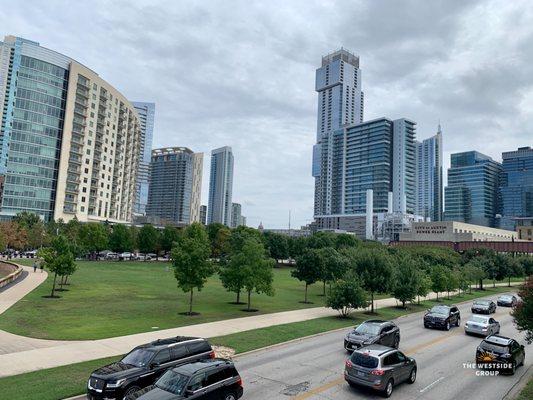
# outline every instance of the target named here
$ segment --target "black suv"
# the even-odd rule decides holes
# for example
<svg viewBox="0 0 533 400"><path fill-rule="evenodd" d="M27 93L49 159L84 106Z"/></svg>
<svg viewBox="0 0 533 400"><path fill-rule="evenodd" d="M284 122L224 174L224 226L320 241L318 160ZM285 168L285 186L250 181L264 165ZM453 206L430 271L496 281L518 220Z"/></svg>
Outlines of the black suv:
<svg viewBox="0 0 533 400"><path fill-rule="evenodd" d="M192 337L175 337L166 339L160 339L135 348L118 362L110 364L93 371L88 381L87 390L87 396L89 400L112 399L120 400L132 394L141 389L153 384L166 370L180 365L205 359L214 358L215 354L210 345L205 339Z"/></svg>
<svg viewBox="0 0 533 400"><path fill-rule="evenodd" d="M519 344L516 340L506 337L498 335L491 335L484 339L476 349L476 363L478 367L486 369L495 369L507 371L514 374L517 367L523 365L525 360L525 350L524 346Z"/></svg>
<svg viewBox="0 0 533 400"><path fill-rule="evenodd" d="M428 310L424 316L424 328L439 328L449 330L451 326L455 325L456 326L460 326L460 312L456 306L452 305L451 306L440 304L442 305L437 305Z"/></svg>
<svg viewBox="0 0 533 400"><path fill-rule="evenodd" d="M236 400L242 397L243 393L242 380L232 362L228 360L218 359L206 360L185 365L168 370L154 385L136 393L130 399L147 400L177 400L181 399L208 400Z"/></svg>
<svg viewBox="0 0 533 400"><path fill-rule="evenodd" d="M379 344L390 347L398 348L400 340L400 328L392 322L381 320L367 320L346 334L344 341L344 348L349 352L353 351L365 346L372 344Z"/></svg>

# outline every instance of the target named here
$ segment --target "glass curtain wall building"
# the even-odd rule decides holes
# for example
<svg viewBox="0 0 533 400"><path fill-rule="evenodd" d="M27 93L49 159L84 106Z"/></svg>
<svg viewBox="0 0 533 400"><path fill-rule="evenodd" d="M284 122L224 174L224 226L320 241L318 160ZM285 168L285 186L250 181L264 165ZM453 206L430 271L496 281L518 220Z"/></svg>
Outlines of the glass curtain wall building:
<svg viewBox="0 0 533 400"><path fill-rule="evenodd" d="M416 141L416 154L417 166L416 185L417 189L416 200L416 214L432 221L438 221L442 220L443 206L443 159L442 136L441 128L439 123L438 131L436 135L424 140L420 142Z"/></svg>
<svg viewBox="0 0 533 400"><path fill-rule="evenodd" d="M152 150L150 169L151 173L146 215L157 217L163 221L171 222L177 225L186 225L199 220L201 188L201 182L203 159L203 153L195 153L186 147L172 147ZM194 210L195 206L199 210Z"/></svg>
<svg viewBox="0 0 533 400"><path fill-rule="evenodd" d="M445 190L445 220L463 222L490 227L499 227L498 215L500 213L499 189L502 170L501 164L493 160L488 156L475 151L451 154L451 166L448 171L448 184Z"/></svg>
<svg viewBox="0 0 533 400"><path fill-rule="evenodd" d="M58 219L69 220L75 217L81 221L131 222L135 194L136 175L139 157L139 140L140 130L137 112L124 96L91 70L68 57L40 46L39 43L8 35L0 45L0 101L3 105L0 135L0 172L1 194L0 217L7 220L21 211L33 212L45 220Z"/></svg>
<svg viewBox="0 0 533 400"><path fill-rule="evenodd" d="M155 114L155 104L148 102L132 102L139 116L141 129L140 148L140 157L137 175L136 194L134 208L134 214L139 215L144 215L146 211L146 205L148 200L148 196L150 173L149 169L150 167L152 146Z"/></svg>
<svg viewBox="0 0 533 400"><path fill-rule="evenodd" d="M234 160L231 147L226 146L212 151L211 159L209 191L208 210L208 224L215 223L221 223L227 226L231 226L232 210L233 169L234 167Z"/></svg>
<svg viewBox="0 0 533 400"><path fill-rule="evenodd" d="M506 152L502 153L502 167L503 169L501 187L502 211L502 222L501 227L507 229L514 230L516 223L515 218L529 218L533 217L533 149L530 147L522 147L514 151Z"/></svg>

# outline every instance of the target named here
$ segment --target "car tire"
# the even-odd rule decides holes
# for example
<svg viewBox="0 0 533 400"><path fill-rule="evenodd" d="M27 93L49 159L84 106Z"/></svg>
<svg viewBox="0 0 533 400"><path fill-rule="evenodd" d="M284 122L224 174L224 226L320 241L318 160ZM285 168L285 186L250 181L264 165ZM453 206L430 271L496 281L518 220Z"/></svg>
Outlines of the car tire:
<svg viewBox="0 0 533 400"><path fill-rule="evenodd" d="M356 388L357 386L356 384L350 381L347 381L350 387L352 388Z"/></svg>
<svg viewBox="0 0 533 400"><path fill-rule="evenodd" d="M389 379L382 394L385 398L389 398L392 395L394 382L393 379Z"/></svg>
<svg viewBox="0 0 533 400"><path fill-rule="evenodd" d="M446 322L445 330L448 331L449 331L451 326L450 325L449 321Z"/></svg>
<svg viewBox="0 0 533 400"><path fill-rule="evenodd" d="M393 347L397 349L399 348L400 339L401 338L397 335L394 340Z"/></svg>
<svg viewBox="0 0 533 400"><path fill-rule="evenodd" d="M142 389L138 386L134 385L133 386L129 386L127 389L126 387L123 398L126 399L130 396L131 396L138 391Z"/></svg>
<svg viewBox="0 0 533 400"><path fill-rule="evenodd" d="M456 322L456 326L459 327L460 325L460 321L461 321L459 317Z"/></svg>
<svg viewBox="0 0 533 400"><path fill-rule="evenodd" d="M417 372L417 368L415 367L412 369L407 382L410 384L411 384L415 383L416 379Z"/></svg>
<svg viewBox="0 0 533 400"><path fill-rule="evenodd" d="M514 375L516 371L517 365L516 366L516 361L513 361L512 366L510 372L511 375Z"/></svg>
<svg viewBox="0 0 533 400"><path fill-rule="evenodd" d="M224 400L237 400L238 398L236 393L234 392L228 392L224 393L221 399Z"/></svg>

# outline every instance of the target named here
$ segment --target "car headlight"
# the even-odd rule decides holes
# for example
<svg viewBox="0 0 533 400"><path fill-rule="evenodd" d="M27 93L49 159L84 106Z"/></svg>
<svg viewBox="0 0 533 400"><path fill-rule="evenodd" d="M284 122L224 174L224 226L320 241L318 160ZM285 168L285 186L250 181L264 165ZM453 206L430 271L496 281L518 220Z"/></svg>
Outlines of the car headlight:
<svg viewBox="0 0 533 400"><path fill-rule="evenodd" d="M106 386L109 388L117 388L121 386L126 380L126 378L122 379L121 379L114 382L108 382Z"/></svg>

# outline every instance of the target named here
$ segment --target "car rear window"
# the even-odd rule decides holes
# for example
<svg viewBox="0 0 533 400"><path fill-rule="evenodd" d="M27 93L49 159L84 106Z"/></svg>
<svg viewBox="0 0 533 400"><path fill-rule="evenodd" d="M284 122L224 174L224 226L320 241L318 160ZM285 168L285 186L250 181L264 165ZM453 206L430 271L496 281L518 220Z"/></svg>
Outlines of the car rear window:
<svg viewBox="0 0 533 400"><path fill-rule="evenodd" d="M364 367L367 368L376 368L378 365L379 359L376 357L364 353L354 352L352 355L351 359L352 363L358 366Z"/></svg>
<svg viewBox="0 0 533 400"><path fill-rule="evenodd" d="M481 348L485 350L487 350L502 354L508 353L508 346L506 345L500 345L493 343L488 342L484 340L481 344Z"/></svg>
<svg viewBox="0 0 533 400"><path fill-rule="evenodd" d="M211 347L207 341L200 341L195 342L191 343L188 343L187 345L190 354L194 355L206 352L210 352L211 351Z"/></svg>

